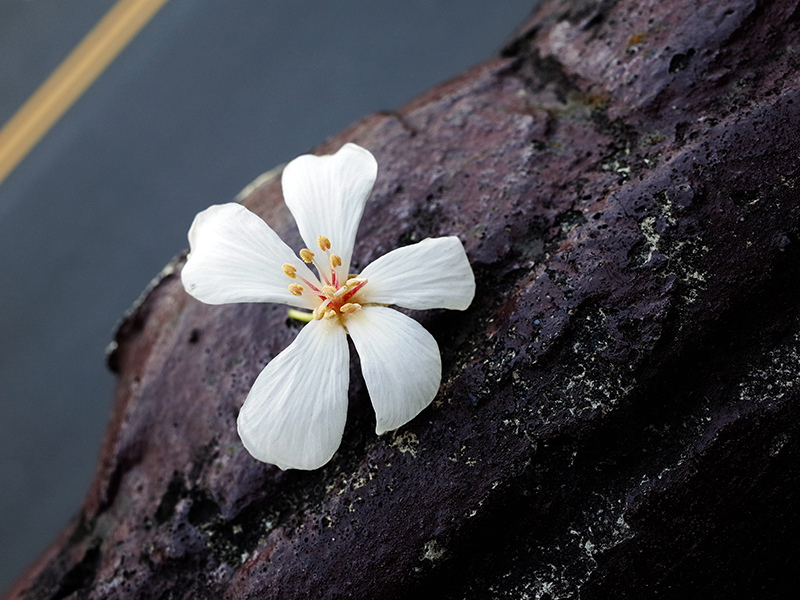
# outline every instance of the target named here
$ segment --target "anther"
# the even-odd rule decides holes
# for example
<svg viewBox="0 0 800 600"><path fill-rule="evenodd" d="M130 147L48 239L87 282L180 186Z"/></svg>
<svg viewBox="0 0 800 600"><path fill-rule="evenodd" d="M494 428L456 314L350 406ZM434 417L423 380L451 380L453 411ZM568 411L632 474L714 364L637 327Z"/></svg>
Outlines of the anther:
<svg viewBox="0 0 800 600"><path fill-rule="evenodd" d="M296 267L288 263L284 263L282 266L282 270L289 278L296 279Z"/></svg>
<svg viewBox="0 0 800 600"><path fill-rule="evenodd" d="M350 287L354 287L360 284L364 281L363 279L353 278L347 280L345 284L348 288Z"/></svg>
<svg viewBox="0 0 800 600"><path fill-rule="evenodd" d="M328 285L326 285L322 287L322 293L328 298L333 298L335 295L336 291L337 291L335 287Z"/></svg>
<svg viewBox="0 0 800 600"><path fill-rule="evenodd" d="M327 320L331 319L336 317L337 315L336 311L332 309L330 309L325 313L324 318Z"/></svg>
<svg viewBox="0 0 800 600"><path fill-rule="evenodd" d="M342 314L348 314L356 311L360 309L361 305L357 303L347 303L343 305L339 309Z"/></svg>
<svg viewBox="0 0 800 600"><path fill-rule="evenodd" d="M315 320L319 320L323 318L325 311L326 307L323 303L323 305L320 305L315 308L312 314Z"/></svg>
<svg viewBox="0 0 800 600"><path fill-rule="evenodd" d="M330 264L332 269L339 267L342 263L341 259L338 255L334 254L329 257Z"/></svg>
<svg viewBox="0 0 800 600"><path fill-rule="evenodd" d="M317 243L320 250L325 251L330 250L331 246L330 240L325 236L320 235L317 239Z"/></svg>
<svg viewBox="0 0 800 600"><path fill-rule="evenodd" d="M308 249L305 248L300 250L299 254L302 260L307 263L311 263L312 262L315 254Z"/></svg>
<svg viewBox="0 0 800 600"><path fill-rule="evenodd" d="M291 293L296 296L301 296L304 288L300 285L295 283L296 284L291 284L287 287Z"/></svg>

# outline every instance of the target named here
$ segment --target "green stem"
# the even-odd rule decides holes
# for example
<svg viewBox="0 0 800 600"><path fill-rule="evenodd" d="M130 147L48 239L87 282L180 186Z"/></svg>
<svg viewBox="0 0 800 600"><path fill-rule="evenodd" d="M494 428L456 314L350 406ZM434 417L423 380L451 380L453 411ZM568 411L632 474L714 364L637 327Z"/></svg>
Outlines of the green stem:
<svg viewBox="0 0 800 600"><path fill-rule="evenodd" d="M313 318L313 313L303 311L291 308L287 312L287 317L303 322L310 322Z"/></svg>

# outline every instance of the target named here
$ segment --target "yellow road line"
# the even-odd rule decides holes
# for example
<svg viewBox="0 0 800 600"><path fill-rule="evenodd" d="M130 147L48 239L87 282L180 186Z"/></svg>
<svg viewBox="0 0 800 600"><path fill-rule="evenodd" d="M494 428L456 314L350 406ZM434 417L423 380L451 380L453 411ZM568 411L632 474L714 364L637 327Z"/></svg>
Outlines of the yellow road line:
<svg viewBox="0 0 800 600"><path fill-rule="evenodd" d="M168 0L119 0L0 131L0 184L16 166L113 60L141 29Z"/></svg>

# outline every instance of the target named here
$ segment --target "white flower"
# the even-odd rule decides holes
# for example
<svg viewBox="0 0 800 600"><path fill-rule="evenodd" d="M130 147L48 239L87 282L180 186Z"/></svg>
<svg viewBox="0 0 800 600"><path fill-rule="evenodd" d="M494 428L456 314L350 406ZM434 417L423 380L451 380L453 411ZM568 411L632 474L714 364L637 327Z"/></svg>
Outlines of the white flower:
<svg viewBox="0 0 800 600"><path fill-rule="evenodd" d="M276 302L313 311L313 316L291 344L266 366L257 378L238 416L238 431L244 445L254 458L283 468L314 469L326 464L339 446L344 428L348 403L349 353L346 335L350 334L361 359L362 372L377 418L377 434L401 427L429 405L438 391L441 378L441 360L437 342L417 321L387 306L391 304L410 309L466 309L474 298L474 275L458 237L431 238L393 251L372 262L357 277L348 274L357 228L377 174L377 163L370 152L354 144L345 144L336 154L322 157L305 154L286 165L282 178L284 196L307 246L296 255L261 218L237 203L212 206L197 215L189 231L190 253L181 275L187 292L204 303Z"/></svg>

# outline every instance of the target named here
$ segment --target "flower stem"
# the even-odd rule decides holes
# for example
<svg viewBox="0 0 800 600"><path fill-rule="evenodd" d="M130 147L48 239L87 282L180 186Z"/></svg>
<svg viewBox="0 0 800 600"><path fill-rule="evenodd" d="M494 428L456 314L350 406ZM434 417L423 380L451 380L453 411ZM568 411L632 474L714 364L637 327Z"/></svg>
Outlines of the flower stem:
<svg viewBox="0 0 800 600"><path fill-rule="evenodd" d="M291 308L287 312L287 317L303 322L310 322L313 318L313 313L303 311Z"/></svg>

